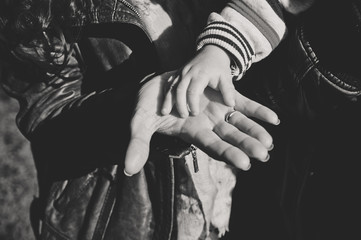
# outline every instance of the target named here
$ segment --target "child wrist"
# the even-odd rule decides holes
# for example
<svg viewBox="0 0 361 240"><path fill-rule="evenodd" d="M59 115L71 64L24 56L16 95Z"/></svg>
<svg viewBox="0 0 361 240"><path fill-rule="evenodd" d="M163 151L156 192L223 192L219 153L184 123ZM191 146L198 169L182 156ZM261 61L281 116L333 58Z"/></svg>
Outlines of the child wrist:
<svg viewBox="0 0 361 240"><path fill-rule="evenodd" d="M215 45L221 48L228 53L231 59L231 63L230 66L231 70L231 74L234 76L234 80L239 80L243 76L246 71L250 67L255 56L254 50L253 49L241 32L236 29L236 28L226 21L214 21L209 23L199 36L197 39L197 51L198 51L207 45Z"/></svg>

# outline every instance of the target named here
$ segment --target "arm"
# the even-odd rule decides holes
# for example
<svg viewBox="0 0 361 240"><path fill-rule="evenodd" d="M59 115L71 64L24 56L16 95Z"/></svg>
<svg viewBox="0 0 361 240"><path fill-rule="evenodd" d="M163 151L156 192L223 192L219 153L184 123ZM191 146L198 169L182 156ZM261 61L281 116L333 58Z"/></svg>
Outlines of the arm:
<svg viewBox="0 0 361 240"><path fill-rule="evenodd" d="M296 15L312 6L313 0L300 1L296 0L260 0L256 1L252 0L231 0L223 10L218 14L213 12L209 17L207 26L198 38L198 49L201 49L204 45L212 44L220 47L228 53L231 58L233 71L233 75L235 75L237 81L241 78L253 62L258 62L266 57L275 49L285 36L287 31L283 16L284 10Z"/></svg>
<svg viewBox="0 0 361 240"><path fill-rule="evenodd" d="M312 0L305 1L301 3L296 0L291 1L265 0L230 0L227 5L220 13L214 13L210 14L207 25L203 31L198 37L197 42L197 52L196 56L183 66L175 78L177 85L177 92L175 100L171 98L172 93L167 94L164 101L162 113L165 115L169 114L172 109L174 102L181 117L187 117L190 111L194 115L199 114L199 99L206 86L208 86L222 93L224 102L229 106L234 106L234 100L232 79L239 80L251 66L253 62L258 62L270 54L275 47L279 44L286 34L286 25L284 21L283 14L284 9L291 11L295 14L306 9Z"/></svg>
<svg viewBox="0 0 361 240"><path fill-rule="evenodd" d="M33 61L24 61L14 60L11 64L8 60L9 65L2 75L2 82L7 92L19 100L20 108L17 118L17 123L20 130L32 143L33 147L39 149L38 153L47 154L43 158L55 165L63 165L67 163L80 166L83 162L98 164L105 159L116 158L107 156L101 157L93 152L109 152L119 160L119 156L124 155L129 139L129 123L133 110L133 104L137 93L139 81L129 76L120 75L119 80L127 83L127 88L116 87L98 91L84 92L83 87L85 79L79 63L77 54L74 50L70 56L66 66L61 73L55 75L46 72Z"/></svg>
<svg viewBox="0 0 361 240"><path fill-rule="evenodd" d="M161 116L159 106L160 100L163 96L161 91L166 79L172 72L154 78L143 86L139 92L138 100L134 106L131 101L137 95L138 83L134 90L112 88L105 91L82 94L81 87L83 77L78 67L75 56L71 56L62 76L75 77L66 83L54 76L51 82L34 84L23 95L28 100L23 108L23 114L19 114L19 125L28 138L33 142L42 144L42 151L48 151L51 162L55 158L59 159L59 165L64 166L68 160L70 165L82 158L87 167L91 164L91 160L105 157L91 154L94 150L101 149L110 154L114 154L118 162L126 152L126 163L127 172L133 174L137 172L142 168L148 157L150 139L155 132L178 137L189 143L193 143L214 158L229 162L238 167L245 170L249 168L249 157L253 157L262 161L266 161L268 149L272 143L272 139L266 130L246 116L257 118L273 124L277 124L277 115L272 111L238 94L235 108L239 111L238 118L231 118L235 122L225 123L225 116L231 109L223 104L219 96L214 92L206 91L202 99L202 113L197 117L182 119L173 115ZM129 144L129 132L131 133Z"/></svg>
<svg viewBox="0 0 361 240"><path fill-rule="evenodd" d="M209 18L207 26L198 38L197 48L199 49L208 44L212 44L220 47L228 53L232 61L233 75L240 79L253 62L259 61L267 56L279 43L286 33L286 26L283 19L282 10L282 6L275 0L263 0L259 1L245 0L241 1L237 0L231 0L220 14L212 13Z"/></svg>

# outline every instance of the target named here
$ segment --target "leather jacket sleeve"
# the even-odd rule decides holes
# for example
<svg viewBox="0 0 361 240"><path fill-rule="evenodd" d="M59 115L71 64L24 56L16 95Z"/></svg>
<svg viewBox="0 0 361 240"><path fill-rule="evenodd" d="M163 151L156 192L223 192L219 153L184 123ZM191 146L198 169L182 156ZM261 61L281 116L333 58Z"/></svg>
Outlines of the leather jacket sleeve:
<svg viewBox="0 0 361 240"><path fill-rule="evenodd" d="M70 146L70 142L74 145L88 147L95 146L102 148L117 144L116 152L121 153L126 146L133 103L138 86L137 82L127 78L127 88L111 88L89 91L83 91L84 75L78 61L79 57L77 52L73 50L65 66L59 74L53 74L44 71L36 64L31 61L20 61L16 59L12 59L2 72L2 83L5 90L19 101L20 109L16 119L18 127L25 137L33 143L41 141L43 146L46 138L53 144L45 144L58 149L65 143Z"/></svg>

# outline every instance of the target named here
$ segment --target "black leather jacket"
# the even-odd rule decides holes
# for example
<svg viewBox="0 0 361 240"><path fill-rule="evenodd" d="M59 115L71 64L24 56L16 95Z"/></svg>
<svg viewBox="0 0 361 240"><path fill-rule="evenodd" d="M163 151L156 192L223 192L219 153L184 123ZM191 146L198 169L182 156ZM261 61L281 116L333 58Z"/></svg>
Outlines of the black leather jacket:
<svg viewBox="0 0 361 240"><path fill-rule="evenodd" d="M40 199L33 204L32 216L36 233L40 239L170 239L176 232L174 225L174 209L175 181L172 156L176 156L187 150L188 145L174 138L156 141L148 163L140 173L129 179L122 174L124 155L129 136L129 124L140 79L151 72L172 70L193 54L195 38L204 25L211 10L222 1L145 1L141 4L136 1L114 0L103 1L86 1L88 9L74 7L73 26L78 37L66 67L58 74L49 73L31 61L23 61L9 56L6 67L2 74L3 85L7 92L19 100L20 110L17 116L17 123L22 133L30 140L39 177ZM157 25L148 19L158 13L157 19L163 20ZM41 231L37 232L39 217L42 221ZM170 23L173 27L168 29ZM172 30L175 26L177 31Z"/></svg>
<svg viewBox="0 0 361 240"><path fill-rule="evenodd" d="M128 127L139 80L150 72L170 70L177 67L192 55L195 37L204 24L208 14L218 1L149 1L145 6L122 0L103 0L97 8L98 1L88 1L90 9L77 9L73 19L75 28L81 27L81 33L67 66L61 74L70 77L67 81L44 72L33 64L13 59L16 64L10 64L2 70L2 81L7 92L18 99L21 107L17 119L20 130L31 140L33 153L39 175L40 199L33 204L34 213L41 211L41 216L32 215L35 220L42 219L41 239L172 239L176 234L174 203L176 191L176 162L170 156L181 156L188 146L177 139L156 135L157 141L153 141L150 159L140 174L127 179L121 172L129 131ZM359 88L349 87L319 68L318 60L302 27L296 30L290 30L289 37L272 56L250 70L250 86L240 86L241 90L278 111L282 120L281 128L269 130L274 133L276 146L269 165L259 166L255 163L251 172L239 175L233 201L229 239L262 239L266 236L276 239L331 239L338 234L353 233L349 217L354 215L357 220L359 215L353 206L358 206L356 196L358 168L351 166L346 174L340 175L339 159L346 159L346 164L355 164L359 147L356 141L350 141L350 133L359 136L360 130L359 123L359 102L350 103L349 99L358 100ZM150 24L147 11L151 6L159 6L165 11L162 34L157 34L157 26ZM177 31L166 28L170 18ZM343 87L343 91L336 90L332 84ZM332 139L348 140L342 144Z"/></svg>
<svg viewBox="0 0 361 240"><path fill-rule="evenodd" d="M360 237L357 226L361 221L355 218L361 214L360 199L356 194L361 182L358 164L360 157L360 142L357 136L361 134L360 73L356 64L358 60L351 61L351 55L360 56L360 0L346 2L336 1L318 1L316 6L303 16L289 21L288 36L269 58L259 64L253 66L238 87L243 93L269 106L278 112L281 122L277 128L269 127L275 146L271 154L271 159L268 165L253 164L252 169L249 173L240 175L237 181L238 185L233 200L239 204L233 206L230 231L249 239L262 239L271 235L273 239L296 239L315 240L347 238L351 239ZM238 227L246 224L247 228L242 229Z"/></svg>

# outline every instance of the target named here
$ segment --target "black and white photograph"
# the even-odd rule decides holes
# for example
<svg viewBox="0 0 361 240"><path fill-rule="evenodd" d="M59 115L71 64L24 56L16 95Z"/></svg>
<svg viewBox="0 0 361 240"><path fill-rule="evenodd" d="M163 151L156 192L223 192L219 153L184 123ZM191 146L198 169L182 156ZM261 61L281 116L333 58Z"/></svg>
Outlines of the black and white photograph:
<svg viewBox="0 0 361 240"><path fill-rule="evenodd" d="M361 69L361 0L0 0L0 240L288 240L346 240L361 239Z"/></svg>

